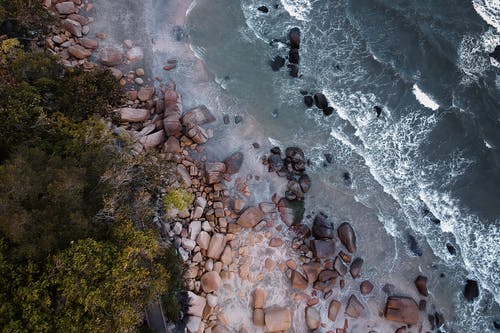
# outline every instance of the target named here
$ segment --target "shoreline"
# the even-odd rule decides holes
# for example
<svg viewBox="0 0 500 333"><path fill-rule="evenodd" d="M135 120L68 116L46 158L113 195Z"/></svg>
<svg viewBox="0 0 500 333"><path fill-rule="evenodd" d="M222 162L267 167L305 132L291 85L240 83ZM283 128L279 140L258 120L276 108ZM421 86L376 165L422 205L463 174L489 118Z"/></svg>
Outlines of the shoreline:
<svg viewBox="0 0 500 333"><path fill-rule="evenodd" d="M182 122L182 125L187 128L191 126L196 129L196 130L191 138L193 140L199 136L207 138L200 139L199 142L188 144L188 141L184 141L184 146L182 146L182 137L179 132L179 149L186 147L188 147L195 151L194 155L206 154L206 157L210 161L221 161L224 154L226 157L239 150L244 152L245 157L239 173L241 181L239 182L231 177L231 182L228 177L220 170L225 169L220 164L216 167L220 168L215 170L217 174L216 178L220 178L220 180L226 177L226 184L229 185L227 189L230 195L227 197L228 201L235 200L234 196L237 195L247 198L246 207L254 207L261 203L268 203L272 201L271 197L273 193L279 193L280 197L284 192L285 183L277 177L273 177L267 172L266 168L261 166L261 155L271 147L271 145L262 143L268 139L257 130L258 126L248 114L244 114L243 125L237 127L236 124L233 128L224 127L222 118L225 113L223 110L223 113L214 111L216 120L214 121L215 129L213 138L211 138L210 131L209 129L205 128L203 121L196 123L184 122L183 117L187 112L182 112L182 104L191 105L185 109L187 110L191 110L199 105L199 97L194 95L194 93L189 93L185 87L180 86L179 89L185 99L182 103L172 87L167 85L167 87L164 91L163 103L163 107L165 107L165 112L171 112L179 117L171 119L174 122ZM252 258L261 261L252 265L248 265L243 264L249 272L244 271L242 275L241 266L232 271L228 268L228 276L229 284L226 284L227 281L221 282L217 288L224 286L224 288L220 289L219 300L225 307L229 311L238 312L244 307L249 309L245 312L241 312L235 316L226 316L223 311L221 315L215 317L217 318L212 318L211 323L215 323L216 319L220 323L228 325L234 329L233 325L238 322L244 321L247 325L251 318L251 307L248 306L249 299L251 299L250 294L253 293L253 277L249 278L250 270L259 269L262 273L269 268L265 266L272 266L271 264L267 265L265 261L261 259L265 252L269 257L281 255L281 263L277 263L278 260L275 260L275 264L279 267L275 269L271 275L281 284L284 282L288 282L290 277L286 274L294 275L295 269L291 269L292 264L286 265L287 260L294 257L296 262L300 262L299 256L296 254L283 255L280 251L275 251L269 254L267 250L272 250L259 246L254 245L263 243L266 239L269 240L279 237L281 239L285 239L284 244L286 246L292 245L290 241L294 237L287 232L283 224L275 227L274 223L280 223L276 211L269 209L269 218L274 224L267 224L265 228L269 228L264 234L261 241L257 243L254 242L257 235L254 235L254 232L238 232L228 238L234 237L240 240L239 244L235 241L229 250L236 256L240 256L243 258ZM162 119L158 117L162 112L158 112L159 105L162 98L158 94L158 90L152 90L144 87L133 92L129 91L128 95L130 99L128 106L134 110L142 109L140 106L144 106L148 109L154 109L157 115L152 116L153 112L149 113L147 117L141 117L139 122L144 122L144 126L139 126L131 125L130 128L133 128L132 137L137 136L139 137L138 141L141 142L142 146L151 145L148 149L161 144L170 137L167 133L164 137L160 134L155 135L155 133L162 132L160 127L163 126L163 131L165 128L165 118ZM155 61L154 57L154 53L160 51L158 50L165 51L168 55L171 51L176 58L191 53L191 58L177 59L177 68L173 69L172 76L183 75L182 71L183 67L182 61L190 62L191 68L203 69L202 73L196 82L191 82L191 87L195 86L197 88L207 88L208 91L220 89L212 80L210 74L206 72L205 64L192 53L188 43L178 43L181 45L184 44L183 49L180 53L176 54L173 50L180 45L173 44L175 45L163 49L159 43L170 43L173 41L167 39L164 41L160 41L156 40L155 45L157 46L152 46L151 55L147 50L144 54L145 63L144 66L145 71L154 74L158 65ZM269 297L268 302L273 303L286 302L287 299L289 304L282 304L282 306L288 305L289 306L296 307L293 312L293 328L302 329L299 327L304 327L305 323L303 316L298 316L297 314L305 311L304 309L307 305L311 307L319 302L321 303L318 298L309 296L303 296L306 294L298 293L291 294L291 288L285 288L280 293L281 295L272 294L267 296ZM181 225L181 229L179 233L183 237L180 237L180 248L183 248L187 253L190 247L194 254L189 256L194 265L190 267L197 267L196 277L192 278L193 282L193 291L200 288L203 289L203 283L197 284L198 279L203 279L203 275L211 271L204 272L206 268L207 263L201 264L192 259L199 253L203 253L201 247L199 251L195 250L196 246L200 246L197 241L199 233L194 237L192 232L194 228L198 229L197 222L195 227L190 224L184 223L186 225ZM186 159L187 155L183 150L177 158L178 165L184 165L191 183L196 179L200 182L200 179L204 179L205 177L201 171L203 169L204 159L206 159L200 156L200 160L193 159L193 160ZM238 219L238 215L233 215L233 213L237 213L235 207L224 203L222 207L218 204L211 207L214 211L214 215L218 219L224 219L228 216L235 221ZM196 201L199 206L195 206L193 211L189 214L189 218L184 215L185 222L194 217L195 207L202 207L202 214L205 209L205 205L202 204L203 200L198 195ZM181 14L182 10L179 9L174 16L176 18L174 24L177 26L185 25L186 22L181 20ZM133 78L126 75L120 78L120 80L126 77L124 86L129 87L130 82L134 81L137 83L136 79L143 77L135 75ZM132 123L136 123L135 115L130 115L130 112L122 111L122 119L127 119ZM262 147L257 150L250 146L249 142L256 140L257 134L261 134L257 140L262 144ZM239 293L240 298L239 300L234 297L234 290L243 286L246 288L244 294ZM224 226L224 221L222 223L218 220L218 225L210 226L212 228L218 227L221 233L223 233L224 228L230 229L229 225ZM245 253L245 250L240 250L245 246L249 247L252 242L255 244L251 247L256 247L255 252L249 253ZM213 189L208 193L221 191L224 192L224 187L219 187L218 182L213 185ZM337 332L342 332L347 329L345 323L337 325L336 323ZM175 150L177 146L172 140L171 145L176 146L167 148L175 151L168 151L168 153L176 154ZM232 141L228 142L228 138L234 138L236 137L241 138L240 142L236 142ZM377 309L380 306L376 304L368 304L371 310ZM175 99L168 99L165 96L169 95L173 90L174 92ZM220 212L216 212L217 209L223 209L224 213L221 214L225 215L227 210L229 211L228 215L222 217ZM225 243L220 254L222 257L224 251L229 252ZM325 263L327 270L332 268L333 263ZM175 3L182 3L177 1L170 1L169 5L175 7ZM324 304L317 307L323 312L325 311ZM203 113L200 117L210 118L208 115L201 111L199 112ZM233 262L229 261L223 265L230 267ZM203 306L202 309L201 316L192 316L200 318L204 317ZM196 314L200 314L199 304L197 304ZM151 132L146 133L144 131L149 125ZM213 329L212 332L225 332L221 327L220 331ZM185 82L194 78L192 77L188 77L183 81ZM264 278L261 280L263 284L269 281ZM169 103L172 103L172 109L168 110ZM136 146L138 151L142 151L142 147ZM175 128L179 129L177 123L176 123L173 130L175 132ZM238 190L237 182L240 185L242 190ZM357 323L354 323L354 326L348 326L352 328L356 328ZM355 290L348 286L347 291ZM310 294L314 293L311 289L307 289ZM190 324L194 325L199 322L195 320L195 321ZM148 68L148 62L150 62L152 68ZM248 242L249 245L242 245L243 242ZM190 8L184 4L182 8ZM374 316L378 316L378 311L376 311ZM177 82L182 82L182 80L177 80L173 79ZM236 239L229 239L230 243ZM225 286L229 285L233 288L231 289ZM165 230L169 233L174 230ZM175 231L171 237L174 239ZM302 302L294 302L297 300L302 300ZM252 195L254 190L257 195ZM224 271L221 266L221 269L219 273ZM128 65L134 65L133 61ZM221 244L215 246L220 248ZM209 246L206 250L210 252ZM218 107L224 104L221 102ZM224 202L224 200L214 202ZM208 233L208 231L204 229L202 230ZM205 302L209 302L208 297ZM133 47L128 49L131 50L135 48ZM183 170L180 172L186 174ZM210 302L213 304L213 298ZM208 145L204 143L208 141ZM195 244L193 248L193 240ZM218 270L210 270L214 272ZM209 110L212 109L209 105ZM131 113L136 113L135 110ZM198 115L193 117L198 118ZM147 82L154 82L151 80ZM256 176L259 177L257 181ZM238 275L240 280L238 282ZM213 237L214 233L210 236ZM201 302L204 301L197 299ZM195 169L192 168L194 165ZM139 97L144 96L144 98ZM176 136L175 134L171 136ZM209 199L208 201L213 201ZM362 325L366 323L361 323Z"/></svg>

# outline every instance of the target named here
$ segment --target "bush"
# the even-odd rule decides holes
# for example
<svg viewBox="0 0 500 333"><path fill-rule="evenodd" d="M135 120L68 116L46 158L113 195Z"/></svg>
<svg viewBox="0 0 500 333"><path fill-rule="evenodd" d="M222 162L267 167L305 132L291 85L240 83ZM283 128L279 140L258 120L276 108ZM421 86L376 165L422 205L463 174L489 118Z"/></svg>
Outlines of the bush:
<svg viewBox="0 0 500 333"><path fill-rule="evenodd" d="M186 190L177 188L178 189L173 189L168 192L164 197L164 204L166 209L174 208L181 211L187 209L193 203L194 199L194 195Z"/></svg>

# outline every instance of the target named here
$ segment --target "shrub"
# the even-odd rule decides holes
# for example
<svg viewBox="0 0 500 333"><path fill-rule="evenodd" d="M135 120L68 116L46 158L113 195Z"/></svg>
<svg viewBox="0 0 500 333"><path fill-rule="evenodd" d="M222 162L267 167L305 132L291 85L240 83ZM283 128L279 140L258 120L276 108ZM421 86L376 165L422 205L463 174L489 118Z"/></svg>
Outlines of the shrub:
<svg viewBox="0 0 500 333"><path fill-rule="evenodd" d="M184 189L171 189L164 197L164 204L166 209L174 208L179 210L183 210L189 207L193 203L194 199L194 195L186 190Z"/></svg>

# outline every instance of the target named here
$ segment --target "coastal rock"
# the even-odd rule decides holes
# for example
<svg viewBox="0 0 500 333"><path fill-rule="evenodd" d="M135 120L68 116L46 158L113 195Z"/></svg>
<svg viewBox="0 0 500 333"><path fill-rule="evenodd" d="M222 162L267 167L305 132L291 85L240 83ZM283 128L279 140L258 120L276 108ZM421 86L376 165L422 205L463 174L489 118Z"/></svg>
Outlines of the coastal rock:
<svg viewBox="0 0 500 333"><path fill-rule="evenodd" d="M76 8L74 3L71 1L68 1L64 2L60 2L55 5L55 7L58 13L62 15L66 15L71 14L76 12Z"/></svg>
<svg viewBox="0 0 500 333"><path fill-rule="evenodd" d="M194 125L187 131L187 136L191 138L194 142L198 144L202 144L207 142L209 138L209 135L207 131L198 125Z"/></svg>
<svg viewBox="0 0 500 333"><path fill-rule="evenodd" d="M315 105L320 109L325 109L327 106L328 108L328 102L325 95L321 93L316 93L314 96Z"/></svg>
<svg viewBox="0 0 500 333"><path fill-rule="evenodd" d="M89 18L86 17L81 15L75 14L70 14L67 18L78 22L82 25L82 29L86 24L87 26L90 22Z"/></svg>
<svg viewBox="0 0 500 333"><path fill-rule="evenodd" d="M182 179L183 183L189 188L192 185L192 181L187 170L185 166L181 164L178 164L176 170L177 168L177 172Z"/></svg>
<svg viewBox="0 0 500 333"><path fill-rule="evenodd" d="M163 128L166 135L169 136L179 137L181 133L182 129L182 126L179 119L179 116L175 114L169 114L171 115L166 115L163 119Z"/></svg>
<svg viewBox="0 0 500 333"><path fill-rule="evenodd" d="M328 308L328 317L331 321L335 321L341 308L341 304L340 302L336 300L332 300Z"/></svg>
<svg viewBox="0 0 500 333"><path fill-rule="evenodd" d="M261 211L259 207L250 207L244 211L242 215L238 218L237 223L241 226L245 228L251 228L253 227L259 222L263 219L264 215L262 211Z"/></svg>
<svg viewBox="0 0 500 333"><path fill-rule="evenodd" d="M344 276L347 272L347 268L339 256L338 255L335 259L334 263L334 267L337 272L342 276Z"/></svg>
<svg viewBox="0 0 500 333"><path fill-rule="evenodd" d="M165 141L165 135L163 131L159 131L145 136L140 139L139 142L146 148L152 148L157 146L161 144Z"/></svg>
<svg viewBox="0 0 500 333"><path fill-rule="evenodd" d="M129 62L135 62L143 59L144 55L142 49L138 47L133 47L133 48L126 51L125 56Z"/></svg>
<svg viewBox="0 0 500 333"><path fill-rule="evenodd" d="M356 250L356 237L354 231L352 227L349 223L345 222L338 227L338 234L339 238L344 246L345 246L350 253L354 253Z"/></svg>
<svg viewBox="0 0 500 333"><path fill-rule="evenodd" d="M189 237L191 240L195 240L201 231L201 221L192 221L189 225L188 229Z"/></svg>
<svg viewBox="0 0 500 333"><path fill-rule="evenodd" d="M83 47L79 45L73 45L75 46L70 46L68 49L69 54L70 54L77 59L84 59L92 55L91 51L90 51Z"/></svg>
<svg viewBox="0 0 500 333"><path fill-rule="evenodd" d="M146 120L150 118L150 114L149 110L145 109L126 108L122 108L117 110L120 115L121 122L122 121L127 122L141 122Z"/></svg>
<svg viewBox="0 0 500 333"><path fill-rule="evenodd" d="M280 238L274 237L269 241L269 247L278 247L282 246L283 242Z"/></svg>
<svg viewBox="0 0 500 333"><path fill-rule="evenodd" d="M265 317L264 310L261 308L255 308L253 312L253 324L256 326L261 327L265 326Z"/></svg>
<svg viewBox="0 0 500 333"><path fill-rule="evenodd" d="M122 56L120 50L114 48L108 47L107 48L103 48L99 53L99 60L103 65L112 67L120 64L122 60Z"/></svg>
<svg viewBox="0 0 500 333"><path fill-rule="evenodd" d="M219 324L212 328L211 333L231 333L231 331L224 326ZM205 332L207 332L206 330Z"/></svg>
<svg viewBox="0 0 500 333"><path fill-rule="evenodd" d="M291 328L291 320L292 322L291 314L289 310L285 308L275 307L276 308L266 309L265 314L265 322L266 328L268 332L278 332L285 331Z"/></svg>
<svg viewBox="0 0 500 333"><path fill-rule="evenodd" d="M279 155L275 154L271 154L268 158L269 170L270 172L275 171L280 171L284 166L284 162Z"/></svg>
<svg viewBox="0 0 500 333"><path fill-rule="evenodd" d="M321 320L319 312L313 307L310 306L305 308L305 314L306 324L309 330L315 330L319 328L321 323Z"/></svg>
<svg viewBox="0 0 500 333"><path fill-rule="evenodd" d="M188 316L188 321L187 319L186 327L189 333L194 333L198 332L201 322L201 318L196 316Z"/></svg>
<svg viewBox="0 0 500 333"><path fill-rule="evenodd" d="M350 273L353 279L356 279L360 274L361 269L364 261L360 258L355 258L350 267Z"/></svg>
<svg viewBox="0 0 500 333"><path fill-rule="evenodd" d="M80 39L80 44L84 47L88 49L95 50L99 45L99 43L97 39L93 39L85 37L84 37ZM121 76L120 77L121 79Z"/></svg>
<svg viewBox="0 0 500 333"><path fill-rule="evenodd" d="M149 100L152 99L155 93L155 88L153 87L141 87L138 92L138 96L137 96L140 101L144 102Z"/></svg>
<svg viewBox="0 0 500 333"><path fill-rule="evenodd" d="M210 111L205 105L201 105L196 107L185 113L182 119L182 123L187 127L194 125L198 125L200 126L205 124L214 122L216 119Z"/></svg>
<svg viewBox="0 0 500 333"><path fill-rule="evenodd" d="M421 275L417 277L415 281L415 285L420 294L424 296L428 296L427 281L428 281L427 277Z"/></svg>
<svg viewBox="0 0 500 333"><path fill-rule="evenodd" d="M266 293L263 288L256 288L253 293L253 302L254 300L253 307L256 309L261 309L263 308L265 303Z"/></svg>
<svg viewBox="0 0 500 333"><path fill-rule="evenodd" d="M299 179L299 183L303 193L307 193L309 190L311 186L311 182L312 183L310 178L307 174L303 174Z"/></svg>
<svg viewBox="0 0 500 333"><path fill-rule="evenodd" d="M299 64L300 58L299 54L299 50L295 48L293 48L289 50L289 62L292 64Z"/></svg>
<svg viewBox="0 0 500 333"><path fill-rule="evenodd" d="M405 237L408 248L414 255L418 256L422 256L423 254L422 250L419 245L416 238L411 234L407 233L406 232Z"/></svg>
<svg viewBox="0 0 500 333"><path fill-rule="evenodd" d="M326 293L330 292L333 288L336 282L336 279L329 279L331 280L321 281L316 281L313 286L314 289L324 293Z"/></svg>
<svg viewBox="0 0 500 333"><path fill-rule="evenodd" d="M226 165L226 173L231 174L236 174L239 170L240 169L243 162L243 157L244 159L243 153L239 152L236 152L224 160L224 164Z"/></svg>
<svg viewBox="0 0 500 333"><path fill-rule="evenodd" d="M304 271L306 274L308 282L312 284L313 283L317 280L319 275L322 270L322 265L318 262L309 262L311 263L304 264L302 267Z"/></svg>
<svg viewBox="0 0 500 333"><path fill-rule="evenodd" d="M315 217L313 222L312 231L312 236L318 239L333 239L334 235L334 231L333 224L327 220L328 216L324 213L323 212L319 212Z"/></svg>
<svg viewBox="0 0 500 333"><path fill-rule="evenodd" d="M467 280L464 289L463 294L467 301L471 302L476 298L479 296L479 289L477 281L473 280Z"/></svg>
<svg viewBox="0 0 500 333"><path fill-rule="evenodd" d="M407 297L396 296L392 296L387 299L385 311L385 318L391 321L399 322L408 324L413 325L418 323L419 317L419 312L417 303L411 298Z"/></svg>
<svg viewBox="0 0 500 333"><path fill-rule="evenodd" d="M500 62L500 45L497 45L494 50L493 52L489 53L489 56L493 58L497 61Z"/></svg>
<svg viewBox="0 0 500 333"><path fill-rule="evenodd" d="M304 202L296 201L292 201L285 199L280 199L278 203L278 210L280 214L282 221L288 226L296 225L300 225L305 211Z"/></svg>
<svg viewBox="0 0 500 333"><path fill-rule="evenodd" d="M366 280L362 282L361 281L360 287L360 291L362 295L365 295L370 294L374 287L372 283L370 281Z"/></svg>
<svg viewBox="0 0 500 333"><path fill-rule="evenodd" d="M332 240L318 240L316 239L311 242L312 251L313 251L315 257L318 258L324 258L331 257L335 252L335 242Z"/></svg>
<svg viewBox="0 0 500 333"><path fill-rule="evenodd" d="M232 254L232 250L230 246L228 245L227 244L221 256L221 262L225 265L230 265L232 262L233 255Z"/></svg>
<svg viewBox="0 0 500 333"><path fill-rule="evenodd" d="M302 274L295 270L291 272L291 278L292 288L297 289L303 290L307 288L308 283L306 279Z"/></svg>
<svg viewBox="0 0 500 333"><path fill-rule="evenodd" d="M333 270L325 269L327 270L323 270L319 273L318 278L319 281L324 282L329 280L336 279L339 275L337 271Z"/></svg>
<svg viewBox="0 0 500 333"><path fill-rule="evenodd" d="M63 28L69 32L74 36L80 38L78 37L82 37L82 27L80 23L76 21L70 19L66 19L62 21L62 24Z"/></svg>
<svg viewBox="0 0 500 333"><path fill-rule="evenodd" d="M278 55L277 57L276 55L272 61L270 61L270 65L273 71L279 71L285 64L285 58L282 58L284 57Z"/></svg>
<svg viewBox="0 0 500 333"><path fill-rule="evenodd" d="M289 35L290 47L292 48L299 49L300 47L300 43L301 33L299 28L298 27L294 27L289 31Z"/></svg>
<svg viewBox="0 0 500 333"><path fill-rule="evenodd" d="M329 116L332 115L335 110L333 107L329 106L323 109L323 113L325 116Z"/></svg>
<svg viewBox="0 0 500 333"><path fill-rule="evenodd" d="M207 293L213 292L217 292L221 286L222 285L222 281L218 273L214 271L213 271L205 273L200 280L203 291Z"/></svg>
<svg viewBox="0 0 500 333"><path fill-rule="evenodd" d="M166 153L180 153L181 150L179 140L173 136L169 136L167 140L164 145L163 151Z"/></svg>
<svg viewBox="0 0 500 333"><path fill-rule="evenodd" d="M346 306L345 314L349 315L350 317L357 318L359 317L364 309L364 307L356 297L355 295L351 295L348 301L347 308Z"/></svg>
<svg viewBox="0 0 500 333"><path fill-rule="evenodd" d="M298 67L296 64L288 64L287 67L289 68L289 72L290 76L295 78L298 77L299 68Z"/></svg>
<svg viewBox="0 0 500 333"><path fill-rule="evenodd" d="M225 247L226 243L226 239L225 235L218 233L216 233L211 237L207 252L207 257L218 260L220 257Z"/></svg>
<svg viewBox="0 0 500 333"><path fill-rule="evenodd" d="M202 317L203 315L203 311L205 307L206 303L206 299L203 297L197 295L190 291L188 291L189 304L189 308L188 309L187 314L193 316Z"/></svg>
<svg viewBox="0 0 500 333"><path fill-rule="evenodd" d="M219 162L216 162L212 163L205 163L205 176L207 184L214 184L220 182L226 169L226 167L224 163Z"/></svg>
<svg viewBox="0 0 500 333"><path fill-rule="evenodd" d="M269 11L269 9L265 6L261 6L257 8L257 10L263 13L268 13Z"/></svg>
<svg viewBox="0 0 500 333"><path fill-rule="evenodd" d="M209 233L205 231L201 231L196 239L197 244L201 249L205 249L206 250L209 248L210 240L211 239Z"/></svg>
<svg viewBox="0 0 500 333"><path fill-rule="evenodd" d="M304 99L304 104L305 104L307 108L311 108L314 104L314 100L312 96L308 95L306 95L305 97L304 95L303 101Z"/></svg>

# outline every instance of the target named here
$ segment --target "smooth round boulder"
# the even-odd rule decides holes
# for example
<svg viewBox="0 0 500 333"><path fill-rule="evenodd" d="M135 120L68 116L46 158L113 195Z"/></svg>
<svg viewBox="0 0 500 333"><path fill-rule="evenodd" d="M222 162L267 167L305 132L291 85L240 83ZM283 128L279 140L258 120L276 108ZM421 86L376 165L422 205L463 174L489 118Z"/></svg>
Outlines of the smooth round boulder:
<svg viewBox="0 0 500 333"><path fill-rule="evenodd" d="M304 104L308 107L306 108L311 108L314 104L314 100L312 96L308 95L306 95L305 97L304 95L303 101L304 99Z"/></svg>
<svg viewBox="0 0 500 333"><path fill-rule="evenodd" d="M319 312L313 307L306 307L305 312L306 326L311 330L315 330L319 328L321 323L321 320Z"/></svg>
<svg viewBox="0 0 500 333"><path fill-rule="evenodd" d="M479 296L479 289L477 281L473 280L467 280L464 289L463 294L467 301L471 302L476 298Z"/></svg>
<svg viewBox="0 0 500 333"><path fill-rule="evenodd" d="M314 96L315 105L320 109L324 109L328 107L328 102L325 95L321 93L316 93Z"/></svg>
<svg viewBox="0 0 500 333"><path fill-rule="evenodd" d="M421 276L418 276L414 282L415 282L415 285L420 294L424 296L428 296L427 281L428 281L427 277L423 276L419 275Z"/></svg>
<svg viewBox="0 0 500 333"><path fill-rule="evenodd" d="M285 331L291 328L291 321L292 323L291 313L287 308L274 307L276 308L266 309L265 314L265 325L268 332L276 332Z"/></svg>
<svg viewBox="0 0 500 333"><path fill-rule="evenodd" d="M205 273L200 280L203 291L207 293L214 292L218 291L221 285L222 285L222 281L218 273L214 271L213 271Z"/></svg>
<svg viewBox="0 0 500 333"><path fill-rule="evenodd" d="M360 291L362 295L365 295L370 294L374 287L372 283L370 281L366 280L362 282L361 281L360 287Z"/></svg>
<svg viewBox="0 0 500 333"><path fill-rule="evenodd" d="M356 238L355 233L352 227L349 223L345 222L339 226L338 230L338 236L342 243L347 249L350 253L354 253L356 250Z"/></svg>
<svg viewBox="0 0 500 333"><path fill-rule="evenodd" d="M364 261L360 258L355 258L350 267L350 273L353 279L355 279L358 277L359 277L362 266Z"/></svg>
<svg viewBox="0 0 500 333"><path fill-rule="evenodd" d="M293 48L299 49L300 47L300 43L301 33L299 28L298 27L294 27L289 31L289 35L290 47Z"/></svg>

